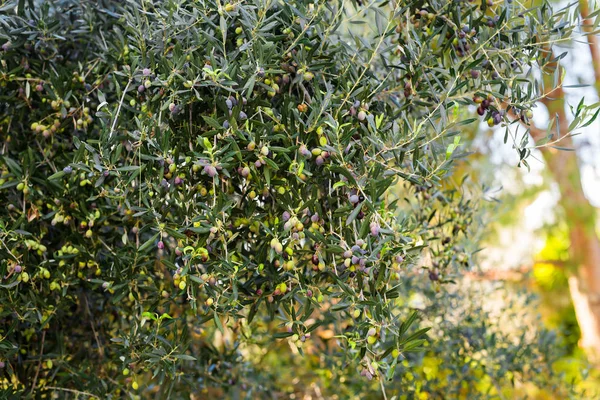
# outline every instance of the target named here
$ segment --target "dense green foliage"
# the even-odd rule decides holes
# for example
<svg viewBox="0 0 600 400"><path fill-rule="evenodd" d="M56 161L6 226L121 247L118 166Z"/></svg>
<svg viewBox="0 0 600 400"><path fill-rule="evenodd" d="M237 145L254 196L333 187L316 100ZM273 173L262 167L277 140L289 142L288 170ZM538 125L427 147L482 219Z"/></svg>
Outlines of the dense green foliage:
<svg viewBox="0 0 600 400"><path fill-rule="evenodd" d="M398 363L425 343L425 329L410 328L417 316L399 302L405 276L421 270L434 286L446 282L449 272L469 265L470 254L463 247L475 205L448 176L460 153L460 129L483 115L490 126L511 123L508 112L527 123L538 87L527 74L531 65L549 63L553 55L542 47L571 29L562 20L566 13L554 13L546 6L525 11L508 1L494 4L454 1L370 3L366 6L340 1L253 1L223 4L211 1L55 1L36 2L7 1L0 8L1 65L0 118L1 157L0 200L7 206L0 211L1 354L5 390L30 395L47 390L75 390L104 398L138 393L174 398L218 386L252 396L266 388L252 373L252 349L285 339L298 349L325 329L333 333L337 351L332 352L331 366L359 368L363 379L393 379ZM523 159L527 154L527 140L513 140ZM224 337L222 347L208 339L209 332ZM373 19L368 31L363 18Z"/></svg>

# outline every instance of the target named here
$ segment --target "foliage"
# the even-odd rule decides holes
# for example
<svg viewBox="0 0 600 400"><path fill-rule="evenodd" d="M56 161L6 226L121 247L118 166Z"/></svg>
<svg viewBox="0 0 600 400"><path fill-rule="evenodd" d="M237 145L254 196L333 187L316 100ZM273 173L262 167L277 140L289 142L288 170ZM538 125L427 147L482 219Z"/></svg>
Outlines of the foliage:
<svg viewBox="0 0 600 400"><path fill-rule="evenodd" d="M31 397L44 390L112 398L125 394L177 398L196 390L223 387L252 396L265 384L249 375L248 351L287 337L300 349L310 335L330 326L342 351L331 363L341 370L347 365L359 366L364 379L393 377L400 356L423 346L426 329L410 328L417 316L395 302L401 293L404 275L423 265L435 285L447 281L447 271L469 264L469 255L455 245L467 233L475 204L457 186L441 189L461 151L460 127L473 122L459 107L474 106L490 125L510 124L509 111L527 124L538 90L527 74L530 65L552 62L552 56L541 45L569 33L568 11L554 13L547 5L526 11L513 4L436 1L418 5L405 1L348 5L346 1L292 2L261 0L233 3L176 0L131 2L54 0L41 2L7 1L0 8L1 59L0 126L2 170L0 200L7 205L0 213L1 332L5 390ZM375 20L370 35L358 36L339 27L360 22L364 13ZM223 337L233 331L236 339L217 347L205 337L213 325ZM516 144L523 159L527 154L526 139Z"/></svg>

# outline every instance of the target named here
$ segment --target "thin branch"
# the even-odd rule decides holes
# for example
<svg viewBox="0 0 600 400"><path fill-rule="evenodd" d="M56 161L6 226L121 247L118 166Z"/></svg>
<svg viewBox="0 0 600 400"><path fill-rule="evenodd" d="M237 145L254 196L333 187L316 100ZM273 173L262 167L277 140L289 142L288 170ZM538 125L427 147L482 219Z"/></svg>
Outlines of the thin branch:
<svg viewBox="0 0 600 400"><path fill-rule="evenodd" d="M79 395L83 395L88 396L95 399L99 399L101 398L89 392L85 392L72 389L56 387L52 386L47 386L44 388L51 390L55 390L68 392L73 393L79 396Z"/></svg>
<svg viewBox="0 0 600 400"><path fill-rule="evenodd" d="M382 377L379 379L382 392L383 398L385 400L387 400L387 397L384 384L383 381L383 377Z"/></svg>
<svg viewBox="0 0 600 400"><path fill-rule="evenodd" d="M115 116L115 118L111 127L111 130L109 134L109 139L111 139L115 128L117 123L121 108L124 101L124 98L131 83L132 83L132 79L130 78L124 90L120 101L118 107L117 112Z"/></svg>
<svg viewBox="0 0 600 400"><path fill-rule="evenodd" d="M43 355L46 331L44 330L42 333L42 337L41 341L40 352L38 363L31 390L29 394L30 396L31 397L35 391L37 381L41 367Z"/></svg>

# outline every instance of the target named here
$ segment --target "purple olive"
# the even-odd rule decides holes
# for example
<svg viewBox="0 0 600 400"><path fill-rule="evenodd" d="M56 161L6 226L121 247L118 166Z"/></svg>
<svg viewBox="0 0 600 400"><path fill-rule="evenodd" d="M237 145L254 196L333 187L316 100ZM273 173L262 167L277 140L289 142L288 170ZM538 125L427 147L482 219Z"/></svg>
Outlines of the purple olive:
<svg viewBox="0 0 600 400"><path fill-rule="evenodd" d="M204 167L204 171L208 176L213 177L217 175L217 171L215 167L211 165L208 165Z"/></svg>
<svg viewBox="0 0 600 400"><path fill-rule="evenodd" d="M493 114L493 119L495 124L497 125L501 123L502 119L502 117L500 113L497 112Z"/></svg>
<svg viewBox="0 0 600 400"><path fill-rule="evenodd" d="M305 157L308 158L310 158L312 154L307 148L305 145L301 145L300 148L300 154Z"/></svg>
<svg viewBox="0 0 600 400"><path fill-rule="evenodd" d="M370 231L372 236L377 236L379 235L379 231L380 227L377 223L371 223L370 227Z"/></svg>

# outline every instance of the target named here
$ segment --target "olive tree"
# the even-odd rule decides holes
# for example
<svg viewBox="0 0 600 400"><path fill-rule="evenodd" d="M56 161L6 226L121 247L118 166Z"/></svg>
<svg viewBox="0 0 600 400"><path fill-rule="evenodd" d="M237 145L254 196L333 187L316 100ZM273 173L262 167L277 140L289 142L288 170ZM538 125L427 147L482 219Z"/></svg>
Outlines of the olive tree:
<svg viewBox="0 0 600 400"><path fill-rule="evenodd" d="M469 265L470 255L454 244L468 233L474 204L451 178L453 161L465 155L460 136L462 127L482 117L491 126L511 123L511 115L527 124L538 92L528 69L553 61L543 44L570 33L565 13L554 13L547 5L527 10L509 1L352 2L346 1L142 1L138 2L50 0L46 1L7 1L0 7L1 117L0 239L2 384L9 393L33 396L49 391L61 396L182 396L219 386L251 396L261 390L261 381L252 379L252 349L286 338L299 350L326 326L331 327L346 367L358 368L364 379L388 380L407 352L421 349L427 329L411 327L419 315L398 304L405 274L424 269L435 286L447 281L447 268ZM514 140L523 158L527 155L526 142Z"/></svg>

